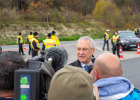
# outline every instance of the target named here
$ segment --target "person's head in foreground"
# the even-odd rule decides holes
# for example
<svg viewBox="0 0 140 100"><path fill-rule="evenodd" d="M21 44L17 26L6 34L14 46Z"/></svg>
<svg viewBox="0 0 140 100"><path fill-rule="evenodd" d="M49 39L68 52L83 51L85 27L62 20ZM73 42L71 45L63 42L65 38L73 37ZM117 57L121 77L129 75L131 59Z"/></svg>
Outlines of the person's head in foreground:
<svg viewBox="0 0 140 100"><path fill-rule="evenodd" d="M123 73L120 60L117 56L110 53L104 53L100 55L96 58L94 65L93 74L93 75L95 83L93 84L97 85L99 92L99 94L100 100L131 100L140 100L137 90L140 94L140 91L135 89L134 88L133 84L127 79L123 77L122 76Z"/></svg>
<svg viewBox="0 0 140 100"><path fill-rule="evenodd" d="M17 54L19 53L11 51L7 51L3 53L0 56L0 100L2 99L3 100L7 100L3 98L13 98L14 96L14 71L17 69L21 68L25 68L26 65L25 62L21 56ZM10 100L12 99L7 99Z"/></svg>
<svg viewBox="0 0 140 100"><path fill-rule="evenodd" d="M80 68L74 67L73 67L69 65L70 66L67 66L61 69L57 72L56 73L53 77L51 82L48 94L48 100L96 100L94 99L93 90L93 80L92 78L87 72Z"/></svg>

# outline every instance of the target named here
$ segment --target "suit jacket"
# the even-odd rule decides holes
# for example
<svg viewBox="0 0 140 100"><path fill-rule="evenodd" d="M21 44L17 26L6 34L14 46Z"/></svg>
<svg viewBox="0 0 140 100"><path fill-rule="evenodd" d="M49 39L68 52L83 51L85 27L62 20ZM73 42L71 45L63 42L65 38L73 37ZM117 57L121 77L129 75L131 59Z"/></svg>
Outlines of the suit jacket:
<svg viewBox="0 0 140 100"><path fill-rule="evenodd" d="M81 64L79 60L77 60L69 64L70 65L77 67L81 67L82 68Z"/></svg>
<svg viewBox="0 0 140 100"><path fill-rule="evenodd" d="M82 68L81 64L79 60L77 60L69 64L70 65L77 67L78 67ZM88 68L88 73L90 73L92 71L93 67L93 65L89 65ZM91 60L94 64L95 57L93 61L93 59Z"/></svg>

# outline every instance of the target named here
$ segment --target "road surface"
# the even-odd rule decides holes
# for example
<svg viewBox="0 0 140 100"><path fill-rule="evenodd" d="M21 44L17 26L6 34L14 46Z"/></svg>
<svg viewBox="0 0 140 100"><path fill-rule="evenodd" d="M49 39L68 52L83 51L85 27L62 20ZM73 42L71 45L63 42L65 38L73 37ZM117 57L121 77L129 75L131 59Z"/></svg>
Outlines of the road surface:
<svg viewBox="0 0 140 100"><path fill-rule="evenodd" d="M140 73L140 55L136 55L137 49L138 48L133 48L135 49L126 50L122 52L124 59L122 60L121 61L122 66L124 75L122 76L126 77L131 80L135 87L136 88L140 89L140 77L139 79ZM61 42L61 45L65 48L68 53L68 60L67 64L68 64L76 60L77 59L76 54L76 41L65 41ZM110 51L103 51L102 52L103 40L94 40L95 44L95 51L94 56L96 57L100 54L106 52L112 52L111 49L111 42L110 45ZM2 46L2 48L6 51L12 50L13 51L18 51L18 46L16 45L11 45L9 46ZM28 45L26 44L27 51L26 49L25 54L27 55L23 56L25 60L29 58L30 58L32 57L28 55ZM42 45L43 44L40 44L40 48ZM106 50L106 46L105 49Z"/></svg>

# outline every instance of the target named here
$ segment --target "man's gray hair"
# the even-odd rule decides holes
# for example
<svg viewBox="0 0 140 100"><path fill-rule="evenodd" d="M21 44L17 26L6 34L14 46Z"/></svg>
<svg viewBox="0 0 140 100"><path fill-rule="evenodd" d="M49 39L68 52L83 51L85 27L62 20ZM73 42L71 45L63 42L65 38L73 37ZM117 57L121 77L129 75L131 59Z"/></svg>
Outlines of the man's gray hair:
<svg viewBox="0 0 140 100"><path fill-rule="evenodd" d="M82 36L84 37L80 37L77 42L77 43L82 40L89 40L91 42L90 45L91 48L95 48L94 44L95 46L94 41L91 37L87 36Z"/></svg>

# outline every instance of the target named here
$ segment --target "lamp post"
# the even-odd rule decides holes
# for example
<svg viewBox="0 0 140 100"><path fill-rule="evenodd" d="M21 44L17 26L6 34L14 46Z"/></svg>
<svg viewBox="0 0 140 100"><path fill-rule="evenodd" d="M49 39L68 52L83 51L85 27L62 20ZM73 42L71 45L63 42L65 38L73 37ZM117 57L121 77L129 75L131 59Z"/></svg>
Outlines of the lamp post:
<svg viewBox="0 0 140 100"><path fill-rule="evenodd" d="M48 13L47 16L47 22L48 24L49 14L51 13Z"/></svg>

